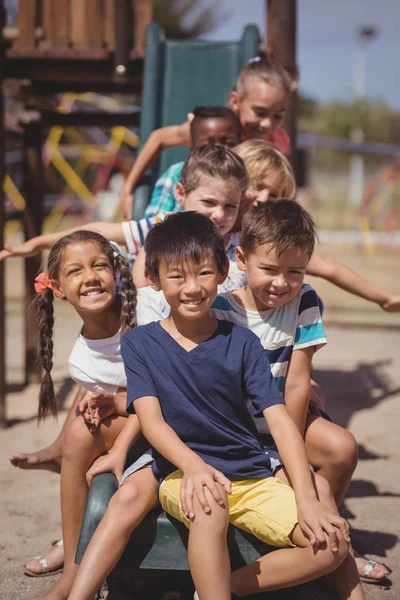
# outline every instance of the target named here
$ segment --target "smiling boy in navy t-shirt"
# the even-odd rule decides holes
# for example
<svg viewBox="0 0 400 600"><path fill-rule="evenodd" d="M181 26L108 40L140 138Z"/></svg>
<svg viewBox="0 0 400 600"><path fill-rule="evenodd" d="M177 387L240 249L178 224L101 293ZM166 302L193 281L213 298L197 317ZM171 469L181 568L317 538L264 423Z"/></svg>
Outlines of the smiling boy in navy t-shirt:
<svg viewBox="0 0 400 600"><path fill-rule="evenodd" d="M171 314L162 321L131 330L123 336L121 346L128 382L128 411L137 413L144 434L157 453L153 470L160 483L160 500L164 509L189 527L189 559L192 575L200 598L230 599L231 589L240 596L267 589L283 588L313 579L334 570L345 560L348 550L346 527L343 520L320 504L315 493L303 441L272 378L267 357L257 337L250 331L231 323L215 320L209 312L217 294L218 287L226 278L228 266L222 238L213 223L202 215L189 212L170 216L150 232L146 241L146 271L152 287L162 291L171 308ZM252 566L235 571L231 579L226 537L228 521L276 547L286 548L263 557L256 563L257 576ZM247 397L251 400L257 412L264 415L292 482L294 490L273 476L269 457L265 452L246 404Z"/></svg>

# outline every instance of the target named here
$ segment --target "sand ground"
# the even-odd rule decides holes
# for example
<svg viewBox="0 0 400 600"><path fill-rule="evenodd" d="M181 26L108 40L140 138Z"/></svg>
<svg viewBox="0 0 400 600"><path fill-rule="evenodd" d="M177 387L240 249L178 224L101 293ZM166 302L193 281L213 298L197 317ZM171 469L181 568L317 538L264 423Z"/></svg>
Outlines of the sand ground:
<svg viewBox="0 0 400 600"><path fill-rule="evenodd" d="M352 538L357 549L387 564L393 569L391 590L376 586L365 586L366 598L371 600L400 598L400 480L399 476L400 368L400 315L386 314L376 307L337 290L325 282L313 281L323 298L326 308L325 319L329 343L315 358L315 378L325 387L329 412L335 420L352 431L360 444L360 460L345 503L345 513L353 529ZM32 451L50 443L57 436L75 388L67 376L66 361L79 327L79 320L70 308L60 304L56 318L55 357L54 371L61 407L58 423L50 419L38 427L36 419L38 384L22 387L22 286L21 263L18 258L7 262L8 301L7 306L7 377L10 389L7 401L8 428L0 431L0 532L0 600L24 600L48 590L55 578L33 579L25 577L20 566L34 555L45 551L51 542L60 538L59 476L47 472L15 470L9 463L8 456L15 451ZM346 262L394 292L400 292L398 256L389 254L368 260L358 255L346 256ZM324 250L330 256L344 256L346 251L340 248Z"/></svg>

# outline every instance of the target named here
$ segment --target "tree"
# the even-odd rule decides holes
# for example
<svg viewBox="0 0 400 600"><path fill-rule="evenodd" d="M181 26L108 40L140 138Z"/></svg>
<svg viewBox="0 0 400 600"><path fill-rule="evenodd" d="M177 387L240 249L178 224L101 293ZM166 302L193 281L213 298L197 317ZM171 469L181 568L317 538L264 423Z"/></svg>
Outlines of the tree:
<svg viewBox="0 0 400 600"><path fill-rule="evenodd" d="M223 15L216 2L211 5L200 10L189 25L185 25L185 20L193 15L198 4L198 0L154 0L154 21L159 23L163 26L167 38L174 39L187 39L196 38L212 30L221 19L227 16L225 12Z"/></svg>

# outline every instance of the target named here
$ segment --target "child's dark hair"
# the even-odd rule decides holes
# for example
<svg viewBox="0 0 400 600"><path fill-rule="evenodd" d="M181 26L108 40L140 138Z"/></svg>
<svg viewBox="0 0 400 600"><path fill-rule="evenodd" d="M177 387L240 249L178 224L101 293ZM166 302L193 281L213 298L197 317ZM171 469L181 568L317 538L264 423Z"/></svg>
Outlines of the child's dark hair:
<svg viewBox="0 0 400 600"><path fill-rule="evenodd" d="M289 94L298 86L290 77L288 73L282 66L267 55L261 57L255 57L248 62L239 74L234 89L241 96L245 95L252 80L257 79L269 83L278 84Z"/></svg>
<svg viewBox="0 0 400 600"><path fill-rule="evenodd" d="M227 260L223 239L218 229L209 218L193 211L170 214L165 220L152 228L146 238L144 246L146 254L145 264L146 270L151 277L158 279L160 262L164 261L167 265L176 265L188 262L199 263L204 256L210 255L215 257L219 273L223 273Z"/></svg>
<svg viewBox="0 0 400 600"><path fill-rule="evenodd" d="M302 248L310 258L314 250L316 235L315 223L312 217L300 204L293 200L267 200L269 201L248 208L243 217L240 244L245 256L253 253L259 245L269 244L274 247L279 255L289 248Z"/></svg>
<svg viewBox="0 0 400 600"><path fill-rule="evenodd" d="M196 106L193 111L194 118L191 123L191 132L193 131L199 122L204 119L226 119L231 121L237 129L238 139L240 139L241 127L240 121L237 115L230 108L222 106L215 106L208 105L204 106Z"/></svg>
<svg viewBox="0 0 400 600"><path fill-rule="evenodd" d="M50 280L57 280L59 276L59 269L65 249L71 244L82 242L96 244L107 257L114 269L115 277L118 273L118 289L121 300L121 326L122 332L136 326L136 289L134 285L128 263L120 254L116 252L108 240L98 233L82 230L63 237L52 247L48 256L47 265L47 275ZM33 303L33 307L36 312L39 326L38 361L44 371L39 396L38 420L44 419L50 411L53 416L57 416L57 409L52 378L51 376L53 352L53 334L54 316L53 303L54 295L52 289L46 288L45 290L37 294Z"/></svg>
<svg viewBox="0 0 400 600"><path fill-rule="evenodd" d="M247 172L243 160L235 153L227 147L216 145L206 145L192 150L186 160L182 170L181 181L186 194L194 190L199 184L202 176L207 176L213 178L219 178L223 180L235 179L240 190L244 193L249 184Z"/></svg>

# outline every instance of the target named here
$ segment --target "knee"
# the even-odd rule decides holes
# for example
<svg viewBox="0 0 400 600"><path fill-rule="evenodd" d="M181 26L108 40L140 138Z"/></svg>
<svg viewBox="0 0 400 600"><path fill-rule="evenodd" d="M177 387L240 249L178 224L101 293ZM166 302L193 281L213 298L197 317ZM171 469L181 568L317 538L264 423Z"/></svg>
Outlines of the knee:
<svg viewBox="0 0 400 600"><path fill-rule="evenodd" d="M330 440L329 453L329 460L331 464L343 471L352 472L355 470L358 460L358 445L353 435L348 431L343 429L340 435L335 435L335 437Z"/></svg>
<svg viewBox="0 0 400 600"><path fill-rule="evenodd" d="M66 425L62 443L62 457L67 459L75 455L93 444L93 437L84 422L83 418L79 417L75 417Z"/></svg>
<svg viewBox="0 0 400 600"><path fill-rule="evenodd" d="M215 501L211 494L206 492L207 501L210 508L210 512L206 513L200 504L196 497L194 496L195 524L203 530L207 529L213 536L226 536L227 532L229 515L228 510L228 502L226 494L221 488L220 492L224 502L223 507Z"/></svg>
<svg viewBox="0 0 400 600"><path fill-rule="evenodd" d="M114 511L117 514L129 514L132 510L134 508L144 505L150 505L154 504L156 494L150 496L147 490L142 490L135 485L130 485L128 480L118 489L118 493L114 495L110 503L110 510Z"/></svg>
<svg viewBox="0 0 400 600"><path fill-rule="evenodd" d="M337 531L338 548L336 552L333 552L329 549L328 551L331 556L330 562L331 570L332 571L339 567L343 562L347 556L349 552L350 548L350 543L345 540L340 530Z"/></svg>

